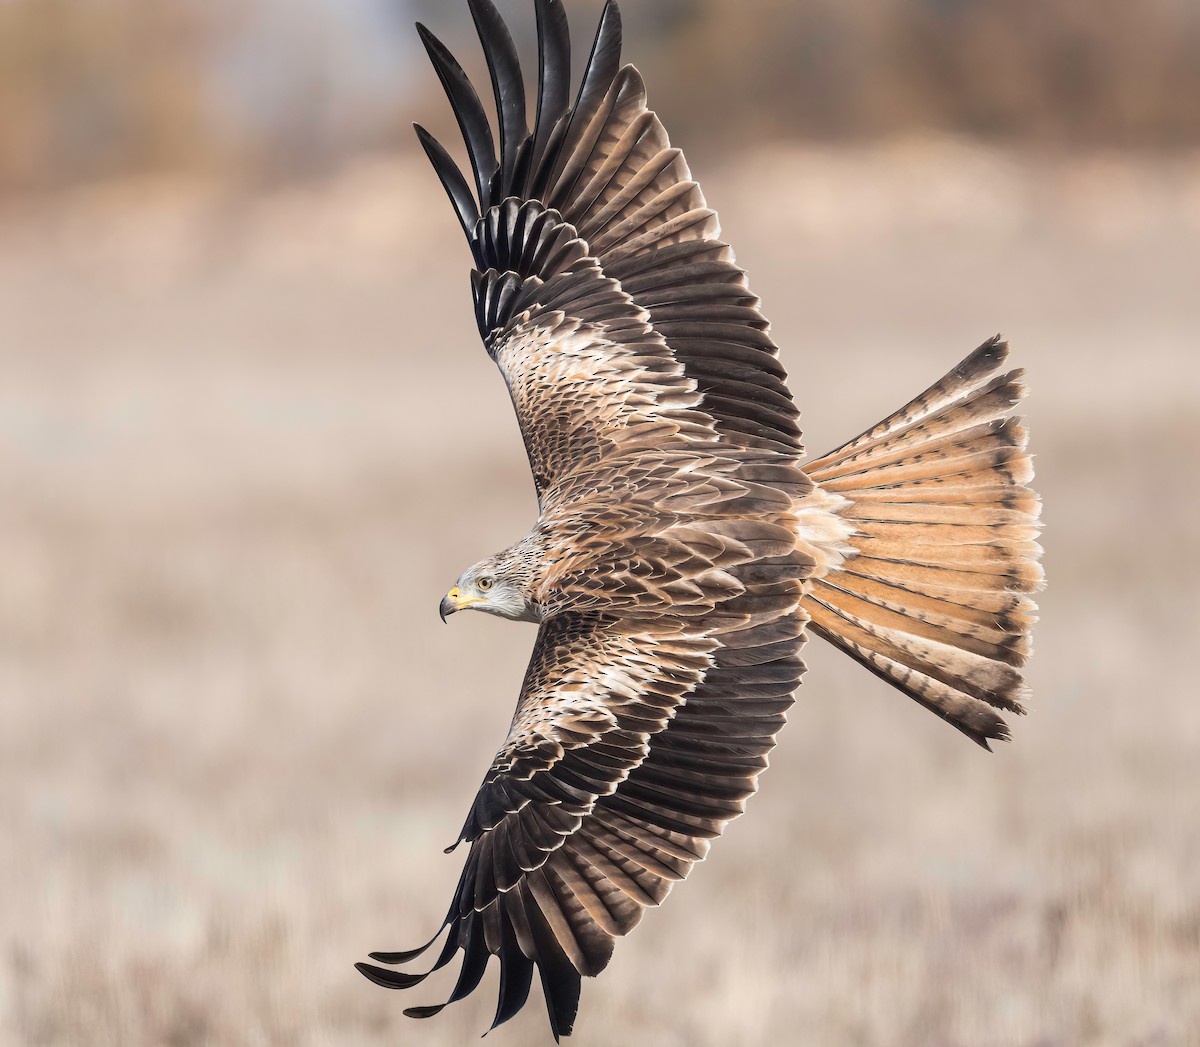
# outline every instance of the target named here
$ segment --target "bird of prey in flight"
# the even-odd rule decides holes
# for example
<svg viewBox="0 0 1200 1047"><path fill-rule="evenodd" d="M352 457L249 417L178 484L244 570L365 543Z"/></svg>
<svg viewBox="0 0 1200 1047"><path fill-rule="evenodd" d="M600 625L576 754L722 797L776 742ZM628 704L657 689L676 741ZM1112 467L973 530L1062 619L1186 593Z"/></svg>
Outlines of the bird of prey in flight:
<svg viewBox="0 0 1200 1047"><path fill-rule="evenodd" d="M473 298L479 332L511 395L535 480L540 516L529 535L466 570L440 604L443 617L467 608L540 626L507 739L486 774L460 832L466 861L439 936L421 950L373 954L361 973L386 988L409 989L428 976L387 969L409 963L447 934L433 971L463 955L450 1003L476 989L492 956L500 962L497 1026L523 1008L537 972L555 1038L571 1033L582 981L607 967L615 944L690 871L755 791L804 669L799 650L811 631L983 746L1009 736L1001 712L1021 713L1035 591L1040 584L1038 514L1024 428L1010 413L1023 394L1020 371L1006 371L1007 345L994 337L897 412L825 456L805 462L796 407L769 326L685 161L650 108L639 70L620 62L621 20L616 1L607 4L578 87L572 90L571 47L562 0L536 0L539 53L536 98L528 98L514 43L491 0L469 0L494 89L496 133L475 89L449 51L425 27L417 26L461 128L469 163L465 174L427 131L416 130L466 235L474 259ZM444 1005L409 1008L410 1017L432 1017Z"/></svg>

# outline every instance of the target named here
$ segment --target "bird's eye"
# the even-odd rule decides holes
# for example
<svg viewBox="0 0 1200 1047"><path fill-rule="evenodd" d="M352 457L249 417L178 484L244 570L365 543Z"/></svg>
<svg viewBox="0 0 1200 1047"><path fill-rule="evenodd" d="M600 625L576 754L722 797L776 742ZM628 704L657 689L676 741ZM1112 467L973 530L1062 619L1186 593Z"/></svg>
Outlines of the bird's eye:
<svg viewBox="0 0 1200 1047"><path fill-rule="evenodd" d="M482 577L477 581L478 588L482 591L486 591L491 589L493 585L493 579L490 577Z"/></svg>

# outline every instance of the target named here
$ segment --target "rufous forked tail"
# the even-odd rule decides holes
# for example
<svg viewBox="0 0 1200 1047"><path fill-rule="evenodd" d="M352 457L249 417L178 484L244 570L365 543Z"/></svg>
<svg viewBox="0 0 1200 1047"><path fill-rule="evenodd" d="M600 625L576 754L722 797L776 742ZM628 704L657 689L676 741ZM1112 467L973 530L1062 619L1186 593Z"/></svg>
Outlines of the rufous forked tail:
<svg viewBox="0 0 1200 1047"><path fill-rule="evenodd" d="M998 337L988 341L933 386L884 421L810 465L806 471L822 490L846 499L839 512L855 530L848 540L853 550L839 568L814 581L804 602L813 631L984 746L1009 734L1000 711L1022 713L1027 690L1020 671L1029 656L1036 607L1031 595L1041 587L1038 497L1028 486L1033 474L1025 427L1010 412L1025 394L1021 371L1004 370L1009 346Z"/></svg>

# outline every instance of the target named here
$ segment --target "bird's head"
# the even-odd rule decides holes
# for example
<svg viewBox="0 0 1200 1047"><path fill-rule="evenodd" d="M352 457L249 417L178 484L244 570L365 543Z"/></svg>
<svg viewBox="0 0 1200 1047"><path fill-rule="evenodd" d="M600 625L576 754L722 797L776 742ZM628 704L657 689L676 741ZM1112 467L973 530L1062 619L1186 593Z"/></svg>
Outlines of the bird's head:
<svg viewBox="0 0 1200 1047"><path fill-rule="evenodd" d="M456 584L440 602L439 613L443 621L458 611L468 609L482 611L512 620L535 622L539 620L528 586L527 571L522 570L506 553L481 561L465 571Z"/></svg>

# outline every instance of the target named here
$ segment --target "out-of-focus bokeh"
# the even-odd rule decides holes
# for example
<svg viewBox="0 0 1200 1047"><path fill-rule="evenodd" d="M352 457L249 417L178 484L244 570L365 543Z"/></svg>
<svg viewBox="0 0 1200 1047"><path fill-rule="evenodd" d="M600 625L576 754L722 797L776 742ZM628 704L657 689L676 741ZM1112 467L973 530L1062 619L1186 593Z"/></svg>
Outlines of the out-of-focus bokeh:
<svg viewBox="0 0 1200 1047"><path fill-rule="evenodd" d="M521 535L537 511L511 408L473 328L465 249L441 189L410 141L413 118L452 139L452 123L410 26L420 16L481 72L465 3L386 0L0 0L0 1042L26 1045L461 1044L487 1027L495 1000L483 991L422 1026L401 1017L403 1006L445 999L445 980L399 997L368 984L350 966L368 952L424 942L445 910L462 856L442 856L507 725L534 630L467 614L442 627L434 606L463 567ZM997 329L1009 336L1034 392L1027 409L1045 505L1048 587L1032 665L1033 711L991 757L819 642L761 795L663 909L650 914L582 998L578 1043L966 1047L1189 1044L1200 1036L1200 712L1191 660L1198 628L1195 471L1200 454L1200 8L1191 0L786 0L627 2L627 45L772 317L813 450L823 451L905 402ZM492 1039L515 1046L548 1041L536 988L530 1008ZM530 56L532 3L501 4ZM580 53L600 6L568 0Z"/></svg>
<svg viewBox="0 0 1200 1047"><path fill-rule="evenodd" d="M1178 148L1200 145L1200 8L1191 0L921 0L881 3L876 0L760 0L737 4L712 0L660 0L626 6L629 35L675 133L693 148L727 148L771 138L841 141L929 132L970 135L1021 146ZM411 21L416 15L459 39L470 31L466 5L420 0L3 0L0 17L0 188L29 189L145 172L194 172L206 177L267 176L284 181L340 168L355 152L408 146L408 121L447 125L441 107L434 107L437 84L421 67ZM514 30L522 44L532 44L533 20L513 2ZM577 24L596 19L597 0L581 0L571 8ZM577 54L585 54L586 36L577 34Z"/></svg>

